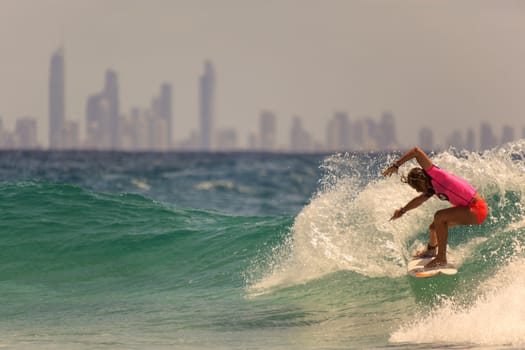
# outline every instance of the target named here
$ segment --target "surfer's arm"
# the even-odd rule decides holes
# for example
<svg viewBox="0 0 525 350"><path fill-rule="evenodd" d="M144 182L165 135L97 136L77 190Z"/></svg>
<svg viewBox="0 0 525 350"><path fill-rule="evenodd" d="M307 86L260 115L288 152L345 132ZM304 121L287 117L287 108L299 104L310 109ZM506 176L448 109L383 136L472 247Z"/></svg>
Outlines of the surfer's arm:
<svg viewBox="0 0 525 350"><path fill-rule="evenodd" d="M401 165L414 158L415 158L419 165L425 170L430 169L433 165L431 160L425 152L417 146L407 151L402 157L400 157L397 161L393 163L383 172L383 176L388 176L397 171Z"/></svg>
<svg viewBox="0 0 525 350"><path fill-rule="evenodd" d="M410 201L403 207L396 210L390 220L394 220L399 218L404 215L407 211L414 209L418 207L429 199L430 197L425 194L421 194Z"/></svg>

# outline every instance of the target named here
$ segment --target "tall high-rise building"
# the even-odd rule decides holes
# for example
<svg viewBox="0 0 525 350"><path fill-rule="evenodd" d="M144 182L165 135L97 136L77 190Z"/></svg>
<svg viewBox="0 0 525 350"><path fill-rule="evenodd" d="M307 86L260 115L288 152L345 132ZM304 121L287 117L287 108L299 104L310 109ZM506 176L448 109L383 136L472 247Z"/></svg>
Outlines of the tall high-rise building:
<svg viewBox="0 0 525 350"><path fill-rule="evenodd" d="M210 61L206 61L203 74L200 78L200 149L203 151L210 151L212 148L212 143L214 115L214 105L215 83L215 73L213 65Z"/></svg>
<svg viewBox="0 0 525 350"><path fill-rule="evenodd" d="M61 139L60 139L65 118L65 87L64 58L63 49L60 48L54 52L51 58L50 64L49 87L49 116L49 149L60 149L62 145Z"/></svg>
<svg viewBox="0 0 525 350"><path fill-rule="evenodd" d="M452 133L447 137L446 142L446 148L451 147L453 147L458 150L462 150L465 149L465 144L462 131L458 129L456 129L452 131Z"/></svg>
<svg viewBox="0 0 525 350"><path fill-rule="evenodd" d="M173 117L172 112L172 88L170 84L164 84L161 86L161 90L159 104L159 117L164 120L167 128L166 133L167 131L167 142L168 148L171 148L173 144L172 129L172 121Z"/></svg>
<svg viewBox="0 0 525 350"><path fill-rule="evenodd" d="M330 151L347 151L351 150L350 122L348 116L346 112L336 112L331 120L327 123L326 138L326 148Z"/></svg>
<svg viewBox="0 0 525 350"><path fill-rule="evenodd" d="M311 135L303 128L302 121L299 117L295 116L292 120L292 126L290 132L290 151L296 153L310 152L312 149L312 140Z"/></svg>
<svg viewBox="0 0 525 350"><path fill-rule="evenodd" d="M501 144L505 144L514 141L514 130L511 126L505 125L502 130L502 135Z"/></svg>
<svg viewBox="0 0 525 350"><path fill-rule="evenodd" d="M108 131L110 140L109 148L114 150L119 148L119 141L120 137L119 132L119 117L120 113L119 100L119 93L117 73L112 70L107 70L106 74L104 91L103 93L107 101L108 115L108 128L107 133Z"/></svg>
<svg viewBox="0 0 525 350"><path fill-rule="evenodd" d="M471 128L470 127L467 131L467 137L465 146L467 150L471 151L475 151L476 150L475 137L475 133L473 129Z"/></svg>
<svg viewBox="0 0 525 350"><path fill-rule="evenodd" d="M275 150L276 146L276 117L274 113L269 111L263 111L259 117L259 135L260 139L259 144L259 150L264 151L270 152Z"/></svg>
<svg viewBox="0 0 525 350"><path fill-rule="evenodd" d="M106 150L115 150L120 148L120 120L119 93L117 73L111 70L106 70L105 83L102 92L93 95L88 98L86 109L86 147L91 149Z"/></svg>
<svg viewBox="0 0 525 350"><path fill-rule="evenodd" d="M364 147L367 142L368 136L369 135L365 134L366 129L364 121L365 120L360 119L353 121L350 125L350 134L352 149L356 151L363 151Z"/></svg>
<svg viewBox="0 0 525 350"><path fill-rule="evenodd" d="M149 149L157 151L167 151L169 147L168 142L167 124L166 120L161 118L157 118L153 116L150 116L148 122L149 120Z"/></svg>
<svg viewBox="0 0 525 350"><path fill-rule="evenodd" d="M150 146L150 142L149 138L150 132L149 122L150 112L146 110L144 110L137 108L133 108L131 111L129 125L129 133L131 141L131 146L133 150L147 150Z"/></svg>
<svg viewBox="0 0 525 350"><path fill-rule="evenodd" d="M65 121L62 134L62 141L64 149L78 149L80 144L79 137L79 123L75 121Z"/></svg>
<svg viewBox="0 0 525 350"><path fill-rule="evenodd" d="M109 115L110 111L107 97L103 94L96 94L89 97L86 106L86 147L90 149L105 150L110 148L111 142L109 130Z"/></svg>
<svg viewBox="0 0 525 350"><path fill-rule="evenodd" d="M379 127L379 134L377 138L377 143L380 150L386 150L393 149L397 148L397 140L395 124L395 120L393 114L390 112L384 112L382 116L381 122Z"/></svg>
<svg viewBox="0 0 525 350"><path fill-rule="evenodd" d="M237 131L232 128L225 129L218 130L217 134L216 147L219 151L224 152L229 152L237 150Z"/></svg>
<svg viewBox="0 0 525 350"><path fill-rule="evenodd" d="M432 130L429 128L421 128L419 132L419 143L418 143L423 150L428 151L433 151L434 149L434 139Z"/></svg>
<svg viewBox="0 0 525 350"><path fill-rule="evenodd" d="M13 134L4 129L3 124L2 118L0 115L0 149L8 149L15 148L15 139Z"/></svg>
<svg viewBox="0 0 525 350"><path fill-rule="evenodd" d="M24 149L34 149L38 147L37 136L37 122L35 118L26 117L24 118L18 118L16 122L15 133L17 141L17 148Z"/></svg>
<svg viewBox="0 0 525 350"><path fill-rule="evenodd" d="M480 127L480 149L481 151L489 149L491 149L497 146L497 141L496 137L493 132L490 124L486 122L483 122Z"/></svg>
<svg viewBox="0 0 525 350"><path fill-rule="evenodd" d="M381 136L380 128L378 123L370 117L366 117L363 122L364 122L364 126L363 130L364 138L363 149L369 151L379 151L379 145L378 140Z"/></svg>

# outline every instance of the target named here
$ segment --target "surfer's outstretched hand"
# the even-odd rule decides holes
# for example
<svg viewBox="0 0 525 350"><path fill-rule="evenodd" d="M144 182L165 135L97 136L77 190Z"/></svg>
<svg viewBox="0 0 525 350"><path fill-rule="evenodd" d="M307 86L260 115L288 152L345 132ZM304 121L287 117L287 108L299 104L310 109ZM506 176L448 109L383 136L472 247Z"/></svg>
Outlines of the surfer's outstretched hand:
<svg viewBox="0 0 525 350"><path fill-rule="evenodd" d="M382 173L383 176L390 176L394 173L397 173L398 169L399 168L394 165L395 164L391 164L386 170L385 169Z"/></svg>
<svg viewBox="0 0 525 350"><path fill-rule="evenodd" d="M394 213L390 219L390 221L400 218L400 217L406 212L402 210L404 209L397 209Z"/></svg>

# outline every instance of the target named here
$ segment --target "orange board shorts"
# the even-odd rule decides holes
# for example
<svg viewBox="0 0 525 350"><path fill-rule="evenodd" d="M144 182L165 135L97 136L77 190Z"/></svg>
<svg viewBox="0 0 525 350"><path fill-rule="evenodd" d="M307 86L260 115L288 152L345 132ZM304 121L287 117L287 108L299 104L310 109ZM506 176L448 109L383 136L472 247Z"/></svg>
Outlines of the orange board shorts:
<svg viewBox="0 0 525 350"><path fill-rule="evenodd" d="M482 224L485 220L488 214L488 207L486 202L485 199L481 198L481 199L476 201L472 203L468 206L471 212L472 212L476 215L478 222L478 224Z"/></svg>

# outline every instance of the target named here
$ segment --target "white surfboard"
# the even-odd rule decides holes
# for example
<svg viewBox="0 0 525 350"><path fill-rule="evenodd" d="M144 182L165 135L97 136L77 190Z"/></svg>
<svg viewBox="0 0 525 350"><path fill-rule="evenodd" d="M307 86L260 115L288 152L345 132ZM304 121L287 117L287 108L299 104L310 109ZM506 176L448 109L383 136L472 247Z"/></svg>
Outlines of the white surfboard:
<svg viewBox="0 0 525 350"><path fill-rule="evenodd" d="M414 277L419 278L424 278L436 276L440 274L449 275L454 275L457 273L457 269L453 264L448 264L444 266L440 266L428 268L423 267L435 258L415 258L409 261L407 270L408 274Z"/></svg>

